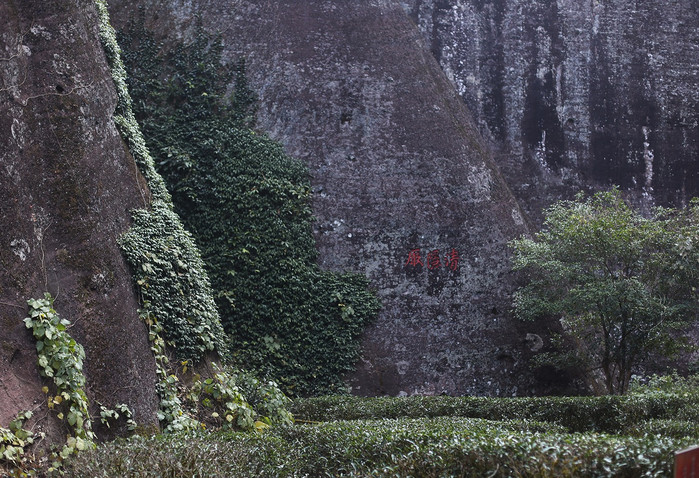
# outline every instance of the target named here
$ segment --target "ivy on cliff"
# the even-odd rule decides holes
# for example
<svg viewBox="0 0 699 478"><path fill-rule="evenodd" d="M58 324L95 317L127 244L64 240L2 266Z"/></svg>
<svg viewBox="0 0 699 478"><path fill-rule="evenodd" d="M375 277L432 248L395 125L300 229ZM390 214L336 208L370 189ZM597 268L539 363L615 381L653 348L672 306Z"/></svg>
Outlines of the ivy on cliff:
<svg viewBox="0 0 699 478"><path fill-rule="evenodd" d="M163 329L165 339L174 348L178 358L200 360L206 352L217 350L220 354L226 350L225 334L221 325L208 278L199 252L191 236L184 228L177 214L173 211L172 200L164 181L156 170L133 112L131 99L126 84L126 74L114 31L110 24L105 2L97 0L96 4L100 14L100 37L112 72L112 76L117 92L117 102L114 119L151 191L152 204L150 209L137 210L134 214L134 227L120 239L120 246L131 268L142 299L142 314L144 318L151 316L156 317Z"/></svg>
<svg viewBox="0 0 699 478"><path fill-rule="evenodd" d="M191 236L183 227L176 214L160 201L154 201L150 210L138 210L133 213L133 226L119 240L123 254L132 268L133 277L140 289L142 298L142 310L151 312L163 326L166 339L174 345L178 358L198 360L208 352L225 350L226 346L218 316L212 297L212 292L207 278L203 273L203 264Z"/></svg>
<svg viewBox="0 0 699 478"><path fill-rule="evenodd" d="M197 403L202 396L207 408L221 409L223 413L213 412L210 418L223 415L228 428L262 429L276 423L290 423L292 416L286 409L288 400L274 382L263 382L228 368L218 369L213 378L202 380L196 373L191 387L182 387L169 364L163 333L182 361L184 374L190 359L195 362L212 350L226 357L227 345L208 278L198 249L173 208L171 197L160 174L156 170L133 112L131 98L126 86L126 75L115 33L109 22L109 15L104 0L96 0L100 23L100 35L117 91L118 102L114 115L120 134L128 144L138 166L147 181L152 194L151 209L135 210L133 227L120 239L121 250L132 268L133 276L142 296L141 317L147 326L159 380L156 387L160 400L159 420L166 431L195 430L206 426L193 415L203 418ZM102 421L117 417L117 411L102 409ZM252 398L247 401L240 391Z"/></svg>
<svg viewBox="0 0 699 478"><path fill-rule="evenodd" d="M333 392L342 387L342 377L355 366L361 332L380 307L377 299L368 289L367 278L354 274L340 274L321 270L316 264L317 254L311 230L310 189L307 167L286 155L279 144L251 130L255 109L255 95L247 85L244 60L231 65L221 64L222 42L197 25L190 43L178 43L165 52L144 27L142 18L131 23L120 37L136 114L159 171L167 181L176 209L196 239L210 275L216 299L236 362L278 380L288 393L303 395ZM228 84L235 84L232 96L227 94Z"/></svg>
<svg viewBox="0 0 699 478"><path fill-rule="evenodd" d="M41 376L52 379L55 391L48 399L48 408L57 410L59 419L66 419L72 430L72 435L68 434L66 443L60 453L60 458L65 458L78 451L94 447L95 434L92 430L88 399L85 391L86 381L83 369L85 354L83 347L72 338L67 331L70 324L69 320L61 319L53 307L53 297L46 292L43 299L31 299L27 301L30 308L28 317L24 319L25 326L31 330L36 341L39 369ZM44 391L48 394L49 388L44 386Z"/></svg>

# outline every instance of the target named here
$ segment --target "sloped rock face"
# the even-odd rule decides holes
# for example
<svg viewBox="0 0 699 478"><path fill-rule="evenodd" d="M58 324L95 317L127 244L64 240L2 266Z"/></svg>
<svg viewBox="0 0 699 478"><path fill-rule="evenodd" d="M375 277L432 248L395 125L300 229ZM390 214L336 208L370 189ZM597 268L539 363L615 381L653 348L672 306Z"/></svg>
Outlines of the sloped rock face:
<svg viewBox="0 0 699 478"><path fill-rule="evenodd" d="M97 16L92 0L9 0L0 3L0 198L0 262L3 272L0 277L0 424L4 427L19 410L33 409L47 400L40 388L47 383L39 377L35 342L22 320L27 314L26 299L43 297L45 290L57 297L54 306L60 315L74 324L69 332L84 348L88 398L110 406L124 402L134 409L136 420L142 424L155 424L157 404L154 363L147 338L147 332L137 313L138 305L128 271L115 241L129 226L131 209L147 205L148 193L111 119L117 97L99 40Z"/></svg>
<svg viewBox="0 0 699 478"><path fill-rule="evenodd" d="M185 35L198 12L206 29L222 32L228 61L247 56L251 85L260 94L259 128L283 143L289 153L306 161L311 170L314 191L313 210L318 219L315 232L323 267L367 273L385 305L376 324L366 332L361 363L351 381L355 393L368 395L412 393L506 394L531 392L532 381L522 359L526 352L525 334L508 314L511 287L506 242L527 230L519 210L464 105L401 6L395 2L306 0L269 2L249 1L146 1L115 0L110 3L113 23L123 26L138 5L144 7L146 23L167 40L168 35Z"/></svg>
<svg viewBox="0 0 699 478"><path fill-rule="evenodd" d="M699 4L693 0L626 0L581 2L566 0L410 0L402 2L424 35L438 61L476 117L481 131L500 151L498 161L509 184L535 218L541 206L578 188L620 185L645 206L656 204L680 206L699 193L699 100L696 94L699 83Z"/></svg>

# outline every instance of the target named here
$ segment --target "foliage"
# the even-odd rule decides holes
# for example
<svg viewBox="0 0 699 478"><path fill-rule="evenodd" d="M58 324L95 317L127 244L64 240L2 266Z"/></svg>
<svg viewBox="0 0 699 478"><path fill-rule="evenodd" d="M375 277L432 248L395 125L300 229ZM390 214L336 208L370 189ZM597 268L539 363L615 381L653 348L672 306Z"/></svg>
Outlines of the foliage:
<svg viewBox="0 0 699 478"><path fill-rule="evenodd" d="M214 408L214 401L223 404L222 414L215 410L209 416L224 426L233 428L235 426L245 429L252 429L255 423L252 409L243 396L235 382L235 378L218 372L211 378L196 381L190 390L189 398L207 408Z"/></svg>
<svg viewBox="0 0 699 478"><path fill-rule="evenodd" d="M137 424L133 419L133 411L125 404L116 404L113 409L108 408L101 404L100 405L100 422L108 428L111 428L111 424L116 422L123 417L126 422L127 429L132 432L137 428Z"/></svg>
<svg viewBox="0 0 699 478"><path fill-rule="evenodd" d="M220 353L226 353L225 338L208 280L200 255L192 238L184 229L179 218L172 210L171 197L162 178L157 172L133 113L132 104L126 84L126 76L114 30L110 24L105 2L101 0L95 0L100 16L100 37L110 65L118 99L114 119L151 191L152 203L150 210L139 210L134 213L134 227L119 241L123 252L131 266L135 281L141 292L143 303L143 316L154 314L162 325L165 337L181 359L201 359L205 353L215 349Z"/></svg>
<svg viewBox="0 0 699 478"><path fill-rule="evenodd" d="M517 315L523 319L531 320L542 317L561 317L564 334L576 343L574 357L583 365L603 373L604 385L608 393L624 393L628 387L633 367L651 352L670 354L676 351L679 341L675 333L696 319L699 303L696 287L699 281L699 202L684 210L658 210L653 218L646 219L624 202L617 189L585 199L581 194L573 201L560 201L547 210L544 227L533 239L522 238L512 242L514 253L514 269L525 272L528 283L515 294L514 304Z"/></svg>
<svg viewBox="0 0 699 478"><path fill-rule="evenodd" d="M289 424L293 422L293 416L289 409L291 401L279 388L275 382L271 381L263 381L248 372L241 371L236 373L236 383L248 402L259 415L259 420L269 425L274 424Z"/></svg>
<svg viewBox="0 0 699 478"><path fill-rule="evenodd" d="M209 436L190 434L146 439L138 438L108 444L99 450L81 455L72 460L67 476L119 476L268 477L321 476L460 477L607 477L647 477L670 476L673 451L686 446L690 441L657 437L633 438L594 434L567 434L545 425L523 421L505 422L458 418L355 421L281 427L269 433L252 435L222 433Z"/></svg>
<svg viewBox="0 0 699 478"><path fill-rule="evenodd" d="M212 378L202 379L198 374L191 385L182 385L176 374L170 373L169 359L165 354L165 344L160 335L161 328L153 316L149 315L144 318L149 328L149 336L156 361L156 372L159 378L157 390L161 400L158 415L163 430L168 433L205 429L207 424L215 428L223 427L238 430L259 430L275 424L289 423L294 419L287 409L289 400L272 381L264 385L249 375L238 373L226 368L220 368L214 363L215 372ZM184 360L182 373L186 373L189 362ZM211 409L212 413L205 413L204 409Z"/></svg>
<svg viewBox="0 0 699 478"><path fill-rule="evenodd" d="M220 352L227 350L224 335L201 258L190 234L185 230L175 212L161 202L155 201L150 210L138 210L134 212L132 227L118 240L122 251L132 270L132 275L141 292L142 304L142 315L152 314L162 326L165 338L169 345L175 348L178 358L198 360L206 354L215 350Z"/></svg>
<svg viewBox="0 0 699 478"><path fill-rule="evenodd" d="M138 436L106 443L94 452L80 454L67 463L65 477L101 477L108 478L123 476L144 478L177 477L199 478L258 477L264 476L265 462L270 464L281 461L280 449L287 449L279 439L272 438L271 434L231 433L223 436L199 430L172 434L145 437Z"/></svg>
<svg viewBox="0 0 699 478"><path fill-rule="evenodd" d="M699 402L699 373L685 377L681 377L676 374L659 376L655 375L645 380L638 379L632 380L629 392L632 399L653 403L654 410L652 415L655 417L699 422L699 408L691 405Z"/></svg>
<svg viewBox="0 0 699 478"><path fill-rule="evenodd" d="M0 472L3 472L3 465L6 465L13 470L15 475L26 476L21 470L26 466L27 458L25 454L25 448L34 443L34 433L30 430L24 429L24 423L32 417L32 411L25 411L19 413L14 420L12 420L7 428L0 428Z"/></svg>
<svg viewBox="0 0 699 478"><path fill-rule="evenodd" d="M635 384L630 393L622 396L578 397L529 397L505 398L428 396L366 398L345 396L320 397L293 401L291 410L297 419L303 421L347 420L388 418L453 417L467 417L494 420L526 419L556 424L564 427L571 432L595 432L620 433L629 426L652 419L677 419L687 421L699 420L696 404L699 400L699 384L695 378L687 381L677 379L662 389L658 389L654 381L647 385Z"/></svg>
<svg viewBox="0 0 699 478"><path fill-rule="evenodd" d="M222 130L233 129L246 129L253 125L256 108L256 95L248 86L245 71L245 61L243 57L233 66L221 64L223 48L220 36L212 37L204 31L198 19L191 44L177 43L167 55L161 51L162 47L144 27L144 12L140 9L138 18L130 23L128 29L120 34L118 39L123 48L122 58L129 70L128 85L135 104L135 116L145 135L159 173L165 178L169 190L177 197L187 185L183 183L197 160L187 143L202 141L202 131L210 132L206 140L213 141ZM226 93L226 86L234 80L236 88L229 97Z"/></svg>
<svg viewBox="0 0 699 478"><path fill-rule="evenodd" d="M156 386L160 401L158 417L164 432L197 431L205 426L191 415L196 411L188 409L183 402L192 397L197 386L190 388L182 386L172 369L166 350L166 344L174 348L180 360L196 362L209 352L216 351L221 355L226 356L227 346L206 273L198 251L191 237L184 229L177 214L173 210L170 196L160 175L155 170L153 162L133 113L131 99L126 87L126 76L114 31L110 24L105 2L96 0L100 16L100 36L111 67L118 98L115 120L150 188L153 198L150 210L139 210L134 213L134 226L120 240L122 251L131 265L135 283L141 291L142 307L140 314L148 329L148 335L154 355L158 380ZM207 383L199 387L199 393L209 393L215 403L229 411L235 410L239 416L250 416L264 420L265 425L288 422L292 417L286 409L287 400L274 383L261 384L249 378L242 381L257 403L259 397L264 397L258 409L266 415L258 415L240 394L235 393L234 377L222 369L215 377L216 383ZM241 124L247 124L250 107L243 98L236 98L233 104L240 117ZM117 419L118 412L102 409L102 420ZM258 423L238 419L237 427L253 429ZM116 406L127 418L127 423L131 428L129 410L123 406Z"/></svg>
<svg viewBox="0 0 699 478"><path fill-rule="evenodd" d="M166 53L143 27L143 19L133 22L120 38L129 70L129 83L137 115L158 168L168 182L178 212L196 239L206 264L235 362L266 377L274 377L287 392L300 395L329 392L343 388L342 377L353 368L358 355L358 342L363 328L379 309L378 301L367 289L367 278L351 274L338 274L319 270L311 229L310 188L306 166L284 154L281 146L249 129L254 117L254 96L245 80L245 63L241 60L233 67L221 64L221 37L212 37L198 25L190 43L177 43ZM231 99L227 94L228 84L236 83Z"/></svg>
<svg viewBox="0 0 699 478"><path fill-rule="evenodd" d="M190 430L200 425L185 412L178 396L176 376L169 373L169 360L166 354L162 332L183 359L201 359L204 353L218 347L218 352L225 352L224 336L209 284L199 253L191 237L184 229L179 218L172 210L171 197L162 178L157 172L133 113L131 98L126 85L126 75L115 33L110 23L106 3L102 0L96 0L100 21L100 38L110 66L118 100L114 118L122 136L127 142L140 171L145 177L152 196L151 210L136 210L134 219L140 227L129 231L120 241L121 248L131 266L135 282L142 294L142 309L139 314L148 327L149 339L155 358L158 381L156 387L160 402L158 417L165 431ZM137 248L144 240L149 246L145 255ZM157 313L169 327L166 331L156 318ZM155 283L155 288L149 291L150 283ZM177 327L184 326L184 331Z"/></svg>
<svg viewBox="0 0 699 478"><path fill-rule="evenodd" d="M121 56L121 50L117 42L115 32L109 21L109 15L106 0L95 0L95 4L98 10L99 18L99 35L110 69L117 95L117 103L113 117L123 139L127 143L140 171L144 176L154 200L161 200L168 204L172 201L170 195L161 176L156 172L152 158L148 150L133 113L132 103L126 83L126 71Z"/></svg>
<svg viewBox="0 0 699 478"><path fill-rule="evenodd" d="M73 453L94 447L95 436L91 429L88 400L85 391L85 378L83 370L84 350L66 331L71 322L60 318L53 307L53 299L50 293L45 293L44 299L31 299L27 301L30 307L29 316L23 320L27 328L32 329L36 344L40 374L44 377L52 379L55 390L48 398L48 409L56 410L59 419L65 419L72 430L60 455L63 459ZM44 387L45 394L49 392L49 387Z"/></svg>
<svg viewBox="0 0 699 478"><path fill-rule="evenodd" d="M157 415L162 429L167 432L197 429L201 425L196 420L192 419L184 409L178 394L178 379L176 375L170 373L169 359L167 355L165 342L161 335L162 327L152 313L147 310L141 312L141 317L148 327L149 339L155 360L158 382L155 387L160 399L159 410Z"/></svg>
<svg viewBox="0 0 699 478"><path fill-rule="evenodd" d="M696 443L696 420L669 420L687 410L694 414L699 396L699 379L673 377L653 377L648 383L635 382L630 393L623 396L582 397L543 397L519 399L500 399L481 397L445 397L365 398L341 396L296 400L294 408L304 418L318 421L278 427L262 434L216 433L209 435L194 432L147 438L139 437L107 444L99 449L73 458L68 465L68 476L117 476L298 477L302 476L471 477L671 477L673 452ZM599 433L600 427L592 423L606 422L606 433ZM613 414L619 414L625 417L613 423Z"/></svg>
<svg viewBox="0 0 699 478"><path fill-rule="evenodd" d="M505 477L520 476L543 477L619 476L667 476L671 470L672 452L687 441L658 438L634 439L593 434L582 435L527 430L522 422L508 423L471 419L404 419L352 422L335 422L313 427L306 426L286 431L294 449L300 449L300 475L313 476L426 476Z"/></svg>
<svg viewBox="0 0 699 478"><path fill-rule="evenodd" d="M200 409L198 415L205 422L218 428L223 428L264 431L274 424L292 424L293 418L287 409L290 400L282 393L274 382L262 383L250 375L237 372L228 368L222 368L214 364L214 373L212 377L204 379L197 377L186 395L188 401Z"/></svg>
<svg viewBox="0 0 699 478"><path fill-rule="evenodd" d="M695 442L699 442L699 424L695 421L664 419L653 419L632 424L624 430L624 435L637 437L652 436L661 436L680 439L687 438L692 438Z"/></svg>

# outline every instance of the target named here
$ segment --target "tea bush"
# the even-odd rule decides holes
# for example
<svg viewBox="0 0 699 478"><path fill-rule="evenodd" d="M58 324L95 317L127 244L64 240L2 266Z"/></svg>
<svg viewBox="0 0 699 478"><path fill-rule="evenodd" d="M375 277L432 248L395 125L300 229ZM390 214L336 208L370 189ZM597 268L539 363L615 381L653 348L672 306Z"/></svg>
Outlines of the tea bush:
<svg viewBox="0 0 699 478"><path fill-rule="evenodd" d="M631 425L624 430L624 435L633 436L662 436L674 438L692 438L699 444L699 425L696 421L664 419L651 419Z"/></svg>
<svg viewBox="0 0 699 478"><path fill-rule="evenodd" d="M163 437L138 438L106 444L98 449L72 458L68 466L69 476L109 476L314 477L519 477L542 478L567 477L672 477L673 453L699 442L695 422L674 420L666 418L684 410L697 408L697 379L655 378L645 385L634 384L632 394L622 397L548 397L513 399L477 397L423 397L389 398L327 397L296 400L292 409L305 421L315 418L317 422L289 424L256 434L221 432L210 434L192 433ZM607 425L609 434L589 431L600 428ZM617 412L625 417L615 422L610 417ZM668 407L662 408L663 399L668 399ZM601 413L607 418L594 418Z"/></svg>
<svg viewBox="0 0 699 478"><path fill-rule="evenodd" d="M669 419L692 420L697 416L697 404L699 400L699 389L679 384L675 390L655 391L649 387L637 388L636 392L623 396L581 397L531 397L507 398L427 396L366 398L343 396L335 396L296 400L291 407L296 419L318 421L408 417L412 418L433 417L468 417L498 420L521 418L537 420L562 425L572 432L597 432L620 433L628 426L649 419Z"/></svg>
<svg viewBox="0 0 699 478"><path fill-rule="evenodd" d="M671 476L673 451L688 446L691 440L656 437L621 437L599 434L569 434L549 425L526 421L492 422L484 419L449 418L342 421L311 425L286 426L260 434L220 433L209 435L194 433L164 437L138 438L106 444L98 450L77 456L69 463L67 476L118 476L151 477L159 476L258 477L346 476L351 477L513 477L648 477Z"/></svg>

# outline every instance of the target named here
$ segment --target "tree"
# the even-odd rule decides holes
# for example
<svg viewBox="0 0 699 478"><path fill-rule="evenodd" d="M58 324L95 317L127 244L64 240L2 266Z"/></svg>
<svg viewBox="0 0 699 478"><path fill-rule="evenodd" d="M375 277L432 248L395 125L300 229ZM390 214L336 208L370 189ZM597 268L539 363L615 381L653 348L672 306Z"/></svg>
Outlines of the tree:
<svg viewBox="0 0 699 478"><path fill-rule="evenodd" d="M653 351L668 355L677 351L682 342L679 332L698 318L699 256L699 202L695 199L689 207L677 210L658 208L650 218L644 218L623 200L619 191L615 189L586 198L581 193L572 201L560 201L546 211L544 228L532 238L521 238L512 242L514 269L524 272L528 283L516 292L514 298L515 313L521 318L531 320L548 316L560 318L564 336L571 340L576 346L555 356L560 360L572 357L602 377L608 394L622 394L627 390L633 367Z"/></svg>

